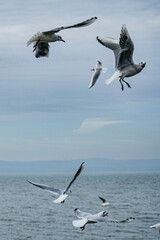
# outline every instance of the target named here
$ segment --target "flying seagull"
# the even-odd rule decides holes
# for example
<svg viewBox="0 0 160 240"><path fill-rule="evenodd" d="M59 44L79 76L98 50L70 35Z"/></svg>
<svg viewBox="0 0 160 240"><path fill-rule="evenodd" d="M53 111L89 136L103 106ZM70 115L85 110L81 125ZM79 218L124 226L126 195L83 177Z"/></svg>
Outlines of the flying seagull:
<svg viewBox="0 0 160 240"><path fill-rule="evenodd" d="M58 195L60 196L55 200L52 202L57 203L64 203L65 201L65 200L71 192L71 190L69 190L72 184L80 174L82 172L84 165L84 161L79 168L75 175L69 184L66 189L62 190L60 189L56 189L56 188L45 185L40 184L32 182L27 180L29 183L35 186L50 192L53 194Z"/></svg>
<svg viewBox="0 0 160 240"><path fill-rule="evenodd" d="M57 33L62 30L71 28L75 28L84 27L89 25L93 23L97 18L98 17L93 17L77 24L72 25L64 27L60 27L52 29L52 30L41 32L39 32L32 36L27 43L27 47L28 46L33 43L34 43L33 47L33 51L35 51L35 57L39 58L40 57L48 57L49 55L49 42L53 42L60 41L66 42L62 39L63 38L55 33Z"/></svg>
<svg viewBox="0 0 160 240"><path fill-rule="evenodd" d="M141 62L138 64L134 64L133 60L132 56L133 58L134 45L132 41L128 31L125 25L123 25L121 29L121 32L119 41L111 38L104 38L97 36L97 39L101 44L110 49L113 50L115 58L115 68L116 70L112 77L105 81L107 85L111 83L112 81L118 77L121 84L122 92L124 88L122 81L123 82L125 82L129 88L131 88L130 84L123 79L127 77L133 76L142 71L146 64L146 62Z"/></svg>
<svg viewBox="0 0 160 240"><path fill-rule="evenodd" d="M95 67L96 68L90 69L95 72L94 73L91 80L90 84L88 88L94 87L93 86L96 82L98 78L100 75L101 71L105 73L107 69L102 67L102 63L99 61L98 61Z"/></svg>
<svg viewBox="0 0 160 240"><path fill-rule="evenodd" d="M92 214L85 212L80 211L77 207L74 211L75 211L77 218L81 219L79 220L74 220L72 223L74 227L78 227L82 230L84 230L87 223L88 224L100 222L105 222L120 223L129 222L135 219L131 217L129 218L127 218L123 220L115 220L107 217L108 215L109 214L105 211L102 211L96 214Z"/></svg>
<svg viewBox="0 0 160 240"><path fill-rule="evenodd" d="M101 206L108 206L109 204L110 203L106 202L107 201L103 198L99 196L99 198L102 202Z"/></svg>
<svg viewBox="0 0 160 240"><path fill-rule="evenodd" d="M160 234L160 223L158 223L152 226L149 227L151 228L156 228L159 232Z"/></svg>

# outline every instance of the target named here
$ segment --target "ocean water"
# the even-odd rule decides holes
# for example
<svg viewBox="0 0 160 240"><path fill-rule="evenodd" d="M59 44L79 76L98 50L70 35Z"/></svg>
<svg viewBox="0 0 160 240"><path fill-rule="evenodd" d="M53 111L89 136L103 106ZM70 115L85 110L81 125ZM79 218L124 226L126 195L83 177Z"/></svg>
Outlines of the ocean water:
<svg viewBox="0 0 160 240"><path fill-rule="evenodd" d="M52 202L55 198L53 195L29 184L26 180L29 180L54 186L58 188L63 188L69 183L74 174L44 175L25 175L21 176L11 175L0 175L0 240L64 240L104 240L108 239L113 240L125 240L129 239L146 240L151 240L160 239L158 231L154 229L150 229L150 225L160 222L160 173L140 173L110 174L86 174L82 173L71 187L72 193L67 199L64 204L56 204ZM81 210L92 213L96 213L102 210L106 210L111 218L118 219L123 219L129 217L135 217L134 221L127 223L122 223L118 224L112 223L104 223L88 224L84 231L73 227L72 221L77 219L74 212L75 207ZM100 206L101 202L97 195L104 197L111 205L104 208Z"/></svg>

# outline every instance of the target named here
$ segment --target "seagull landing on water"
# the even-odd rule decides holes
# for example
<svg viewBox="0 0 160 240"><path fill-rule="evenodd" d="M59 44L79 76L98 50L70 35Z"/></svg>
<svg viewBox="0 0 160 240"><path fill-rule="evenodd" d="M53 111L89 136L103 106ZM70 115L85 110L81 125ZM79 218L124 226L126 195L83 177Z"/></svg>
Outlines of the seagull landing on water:
<svg viewBox="0 0 160 240"><path fill-rule="evenodd" d="M103 198L99 196L98 195L99 198L102 202L101 206L108 206L109 204L110 203L106 202L107 201Z"/></svg>
<svg viewBox="0 0 160 240"><path fill-rule="evenodd" d="M69 190L72 184L80 174L82 171L84 166L84 162L83 162L73 178L65 190L57 189L56 188L45 185L40 184L32 182L27 180L29 183L35 186L50 192L53 194L58 195L60 196L55 200L52 202L57 203L64 203L65 201L65 200L71 192L71 190Z"/></svg>
<svg viewBox="0 0 160 240"><path fill-rule="evenodd" d="M89 19L88 19L85 21L81 22L77 24L72 25L64 27L60 27L52 29L52 30L41 32L36 33L27 43L27 47L28 46L33 43L34 43L33 47L33 51L35 51L35 57L39 58L40 57L48 57L49 55L49 42L53 42L60 41L66 42L62 39L63 38L55 33L57 33L62 30L71 28L75 28L84 27L89 25L93 23L97 18L98 17L93 17Z"/></svg>
<svg viewBox="0 0 160 240"><path fill-rule="evenodd" d="M94 73L91 80L90 84L88 88L94 87L93 86L96 82L98 78L100 75L101 71L105 73L107 70L107 68L102 67L102 63L99 61L98 61L95 67L96 68L90 69L95 72Z"/></svg>
<svg viewBox="0 0 160 240"><path fill-rule="evenodd" d="M151 228L156 228L159 232L160 234L160 223L158 223L152 226L149 227Z"/></svg>
<svg viewBox="0 0 160 240"><path fill-rule="evenodd" d="M131 39L127 29L125 25L122 26L122 27L119 41L111 38L103 38L98 36L97 39L100 43L112 50L113 50L115 58L115 66L116 70L112 77L107 80L106 81L107 86L109 84L115 79L118 77L120 78L119 82L120 81L122 90L123 92L124 87L122 82L125 82L129 88L131 88L130 84L123 79L126 77L128 77L133 76L142 71L146 64L146 62L141 62L138 64L134 64L133 60L132 58L134 49L134 45Z"/></svg>
<svg viewBox="0 0 160 240"><path fill-rule="evenodd" d="M133 220L135 219L131 217L129 218L127 218L123 220L115 220L107 217L108 215L109 214L105 211L102 211L96 214L92 214L85 212L80 211L77 207L74 211L75 211L77 218L81 219L79 220L74 220L72 223L74 227L79 227L82 231L84 230L86 225L89 224L100 222L104 222L121 223L129 222Z"/></svg>

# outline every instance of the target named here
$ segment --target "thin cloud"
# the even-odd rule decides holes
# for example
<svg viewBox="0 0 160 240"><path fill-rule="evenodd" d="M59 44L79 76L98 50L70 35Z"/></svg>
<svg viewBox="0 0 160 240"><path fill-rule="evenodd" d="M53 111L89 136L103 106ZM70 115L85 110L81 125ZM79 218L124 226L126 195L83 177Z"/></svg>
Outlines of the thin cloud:
<svg viewBox="0 0 160 240"><path fill-rule="evenodd" d="M85 119L82 123L80 127L78 129L74 130L75 133L82 134L94 132L104 127L104 126L116 124L126 123L128 121L107 121L102 119L96 118L92 118L90 119Z"/></svg>

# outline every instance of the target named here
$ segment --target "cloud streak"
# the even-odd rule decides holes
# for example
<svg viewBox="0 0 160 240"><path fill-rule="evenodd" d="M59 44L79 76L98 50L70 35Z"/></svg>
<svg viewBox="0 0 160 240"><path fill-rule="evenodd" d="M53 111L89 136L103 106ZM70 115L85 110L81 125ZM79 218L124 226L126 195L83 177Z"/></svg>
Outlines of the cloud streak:
<svg viewBox="0 0 160 240"><path fill-rule="evenodd" d="M94 132L108 125L119 124L128 122L126 121L108 121L103 119L97 118L92 118L90 119L85 119L82 123L80 127L77 129L73 131L76 133L81 134L85 134Z"/></svg>

